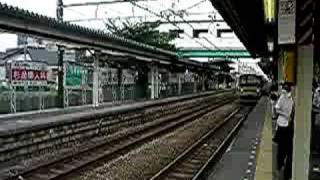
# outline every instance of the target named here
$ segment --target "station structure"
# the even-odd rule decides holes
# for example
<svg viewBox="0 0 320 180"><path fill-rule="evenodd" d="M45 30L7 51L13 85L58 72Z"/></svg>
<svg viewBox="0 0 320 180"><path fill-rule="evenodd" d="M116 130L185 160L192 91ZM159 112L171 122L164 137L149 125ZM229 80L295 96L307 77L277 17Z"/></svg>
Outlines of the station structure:
<svg viewBox="0 0 320 180"><path fill-rule="evenodd" d="M318 158L314 157L310 149L312 126L311 114L312 110L312 91L314 79L318 79L319 70L319 17L320 3L315 0L281 0L275 1L269 0L263 1L249 0L245 2L232 0L212 0L211 2L244 45L247 50L226 50L212 51L183 49L177 52L173 52L137 42L100 31L87 28L63 21L63 6L62 1L58 0L57 18L51 18L0 3L0 29L11 32L33 36L56 42L58 47L57 64L57 102L59 109L37 112L14 114L3 116L0 125L0 142L5 142L0 151L0 161L5 161L11 158L19 158L33 149L25 149L33 135L41 137L39 141L48 138L58 138L55 132L70 133L76 133L60 130L64 128L80 128L69 124L77 122L82 126L89 126L88 133L99 134L104 131L106 114L120 121L127 118L118 117L116 113L130 112L137 108L142 115L141 109L152 107L161 104L165 104L204 97L210 95L212 101L220 98L212 98L212 92L204 92L215 89L215 93L219 92L215 86L216 77L220 74L224 75L224 82L230 74L230 69L226 68L226 61L209 63L202 63L188 59L194 57L226 57L243 58L250 57L263 59L271 62L269 72L277 82L287 82L292 84L295 108L294 115L294 141L292 171L292 180L318 179L319 175L317 169ZM272 168L274 163L274 151L272 142L273 124L270 115L269 101L267 97L262 97L249 115L237 137L226 151L218 165L209 175L207 179L270 179L275 178L275 173ZM78 108L66 108L69 104L69 94L65 81L66 70L64 66L64 52L69 49L89 52L82 60L91 68L92 78L90 106L85 106ZM105 83L112 93L112 100L117 101L110 104L102 103L104 87L99 79L99 73L98 69L104 67L113 68L116 75L114 82ZM135 92L142 92L130 100L141 100L137 102L125 102L125 82L127 78L123 78L125 73L135 79ZM171 92L166 92L163 100L160 92L168 90L168 86L162 89L160 82L165 74L169 74L170 78L163 80L172 85ZM208 102L204 101L199 106L198 113L202 112ZM11 111L16 113L16 102L11 100ZM224 88L227 94L225 99L230 98L232 90ZM13 91L10 95L14 100L17 92ZM16 154L8 153L10 148L14 149ZM55 173L61 173L58 169L51 170ZM191 76L192 81L187 81L187 76ZM115 107L120 101L125 104ZM38 177L46 179L41 173ZM67 138L60 141L72 141ZM26 140L14 143L18 139ZM31 56L32 49L27 49ZM39 145L34 148L43 148ZM64 169L73 169L69 166Z"/></svg>

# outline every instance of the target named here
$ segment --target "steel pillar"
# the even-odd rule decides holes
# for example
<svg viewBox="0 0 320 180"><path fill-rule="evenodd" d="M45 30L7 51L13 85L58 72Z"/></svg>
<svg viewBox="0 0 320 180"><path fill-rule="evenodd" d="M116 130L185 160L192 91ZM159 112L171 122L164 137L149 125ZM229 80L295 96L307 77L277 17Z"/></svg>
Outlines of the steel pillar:
<svg viewBox="0 0 320 180"><path fill-rule="evenodd" d="M204 73L202 73L202 77L201 81L202 79L201 83L202 87L202 91L205 91L205 83L206 77Z"/></svg>
<svg viewBox="0 0 320 180"><path fill-rule="evenodd" d="M64 66L63 59L64 49L60 46L58 46L58 97L58 107L63 108L65 107L65 98L64 79L65 81L64 74Z"/></svg>
<svg viewBox="0 0 320 180"><path fill-rule="evenodd" d="M155 74L155 98L158 99L159 97L160 88L159 87L160 83L159 72L157 65L155 68L156 73Z"/></svg>
<svg viewBox="0 0 320 180"><path fill-rule="evenodd" d="M16 105L16 87L14 86L10 83L10 111L11 113L15 113L17 112Z"/></svg>
<svg viewBox="0 0 320 180"><path fill-rule="evenodd" d="M193 76L194 80L194 84L192 85L194 85L193 90L194 93L197 93L197 79L198 81L197 76L195 73Z"/></svg>
<svg viewBox="0 0 320 180"><path fill-rule="evenodd" d="M118 100L120 101L124 101L125 97L125 91L124 84L125 78L123 74L123 70L122 68L118 68L117 71L118 80L117 84L118 94L117 92L118 96Z"/></svg>
<svg viewBox="0 0 320 180"><path fill-rule="evenodd" d="M157 99L159 96L159 78L158 67L155 65L153 65L151 69L151 99Z"/></svg>
<svg viewBox="0 0 320 180"><path fill-rule="evenodd" d="M64 73L63 60L64 48L63 50L62 46L58 46L58 97L57 95L58 101L58 107L63 108L65 107L65 102L64 78ZM56 15L59 22L62 22L63 20L63 0L57 0L57 4Z"/></svg>
<svg viewBox="0 0 320 180"><path fill-rule="evenodd" d="M183 74L179 73L178 74L178 95L182 95L182 82Z"/></svg>
<svg viewBox="0 0 320 180"><path fill-rule="evenodd" d="M99 107L99 68L98 70L99 66L99 53L96 53L95 51L94 60L93 79L92 99L93 98L92 100L93 106L97 107L98 105Z"/></svg>

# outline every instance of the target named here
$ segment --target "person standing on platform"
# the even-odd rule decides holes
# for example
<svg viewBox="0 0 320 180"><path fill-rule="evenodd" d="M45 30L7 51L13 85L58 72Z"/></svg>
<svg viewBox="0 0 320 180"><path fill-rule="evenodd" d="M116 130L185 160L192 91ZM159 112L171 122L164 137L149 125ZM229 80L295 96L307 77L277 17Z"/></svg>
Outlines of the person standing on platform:
<svg viewBox="0 0 320 180"><path fill-rule="evenodd" d="M319 86L314 89L313 95L312 106L313 104L312 111L313 131L312 132L312 144L313 148L312 148L315 154L319 155L320 153L320 144L319 140L320 134L320 88Z"/></svg>
<svg viewBox="0 0 320 180"><path fill-rule="evenodd" d="M278 88L277 84L273 83L271 87L270 99L271 101L271 109L272 119L275 120L276 120L277 116L276 110L275 108L278 98Z"/></svg>
<svg viewBox="0 0 320 180"><path fill-rule="evenodd" d="M292 161L293 139L293 118L292 118L294 114L294 102L291 93L291 87L289 83L284 83L282 87L282 91L280 96L276 104L275 108L278 115L277 120L277 127L276 131L275 140L278 144L277 163L277 167L279 171L284 167L284 176L285 180L289 180L291 178L292 170Z"/></svg>

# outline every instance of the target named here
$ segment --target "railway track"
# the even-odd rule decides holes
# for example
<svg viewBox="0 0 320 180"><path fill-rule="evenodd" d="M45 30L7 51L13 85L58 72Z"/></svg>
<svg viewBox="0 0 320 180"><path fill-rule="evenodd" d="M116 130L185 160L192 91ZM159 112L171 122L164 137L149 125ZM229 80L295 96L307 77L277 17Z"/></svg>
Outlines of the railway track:
<svg viewBox="0 0 320 180"><path fill-rule="evenodd" d="M215 102L208 103L188 109L178 113L170 114L170 116L160 118L157 122L136 132L129 133L122 137L102 143L90 148L81 150L78 153L67 156L52 162L35 167L16 176L10 179L39 180L68 179L65 177L71 176L84 169L94 167L102 163L115 158L126 153L144 143L161 136L172 130L198 118L211 111L235 100L233 96L229 97L223 96L215 98Z"/></svg>
<svg viewBox="0 0 320 180"><path fill-rule="evenodd" d="M61 128L51 128L57 135L51 136L50 130L47 130L47 134L50 134L49 138L44 133L34 136L37 132L17 134L13 138L19 139L19 143L13 143L2 144L2 148L0 146L0 179L7 179L15 174L20 174L27 171L31 168L37 167L42 164L47 163L47 160L53 161L60 158L76 152L81 148L82 149L93 147L102 142L117 138L118 137L129 131L136 131L142 128L146 125L154 122L163 117L172 115L212 101L222 94L226 96L231 94L228 92L215 92L193 98L187 98L181 101L164 102L142 108L138 106L135 110L131 108L127 111L116 112L106 115L98 121L94 119L89 123L85 121L77 123L72 126ZM71 131L64 132L69 127ZM10 145L12 146L8 148L3 148ZM14 136L7 136L12 139Z"/></svg>
<svg viewBox="0 0 320 180"><path fill-rule="evenodd" d="M218 160L218 158L223 152L230 141L237 131L249 111L249 107L244 109L237 109L225 119L221 121L217 121L214 128L208 132L197 141L174 160L152 177L151 176L150 180L173 180L182 179L195 180L202 179L206 169L213 160Z"/></svg>

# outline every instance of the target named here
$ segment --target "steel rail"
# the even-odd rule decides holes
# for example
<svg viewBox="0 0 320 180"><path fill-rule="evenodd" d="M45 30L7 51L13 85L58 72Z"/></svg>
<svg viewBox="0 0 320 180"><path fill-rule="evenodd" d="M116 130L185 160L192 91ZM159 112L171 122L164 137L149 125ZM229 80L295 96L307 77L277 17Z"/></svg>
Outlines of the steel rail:
<svg viewBox="0 0 320 180"><path fill-rule="evenodd" d="M219 155L224 148L236 133L237 131L240 127L244 120L245 120L246 116L243 116L239 121L237 124L231 131L225 139L217 149L210 157L201 168L198 172L193 178L192 180L197 180L201 178L203 173L204 173L206 169L212 161L214 159Z"/></svg>
<svg viewBox="0 0 320 180"><path fill-rule="evenodd" d="M192 110L186 114L185 113L181 113L185 115L177 114L176 117L169 118L170 124L166 121L163 122L162 125L155 125L145 130L140 131L133 134L130 134L125 137L119 137L121 138L112 141L118 142L122 139L126 139L130 141L122 144L117 144L114 146L120 146L115 148L108 151L104 151L100 154L95 154L95 158L94 156L92 160L90 157L84 157L84 161L79 163L77 166L72 166L67 170L56 170L58 171L62 171L57 173L51 177L41 178L40 177L37 179L55 180L69 175L79 170L106 158L118 154L122 151L126 152L133 148L154 138L162 135L166 132L181 126L182 125L204 115L205 114L226 104L231 102L231 100L222 100L216 105L212 106L208 105L208 107L204 108L199 107ZM33 171L38 171L36 170L44 167L35 168L30 171L21 174L22 176L29 177L33 177ZM55 167L55 163L48 163L49 170L51 166ZM81 154L90 153L90 149L80 153ZM56 162L64 162L65 158L64 158ZM73 158L76 156L68 156L67 158ZM171 121L174 119L179 119L179 121ZM144 133L142 133L139 138L139 133L147 131ZM109 141L107 146L111 146ZM151 128L150 132L147 130ZM129 137L133 137L133 139Z"/></svg>
<svg viewBox="0 0 320 180"><path fill-rule="evenodd" d="M216 127L209 131L193 144L188 148L181 154L170 163L163 168L157 173L150 178L150 180L155 180L162 179L167 176L165 175L170 173L170 170L174 169L175 167L178 163L183 161L183 159L187 159L187 155L189 155L193 152L200 148L200 145L204 144L208 139L210 137L218 131L234 117L240 111L240 107L234 111L216 126ZM209 157L207 161L205 161L199 170L193 176L192 180L196 180L201 179L200 177L209 164L221 151L230 139L234 135L236 131L240 126L245 118L245 116L244 115L232 129L231 131L223 141L221 144L219 144L218 148L214 150L214 153Z"/></svg>

